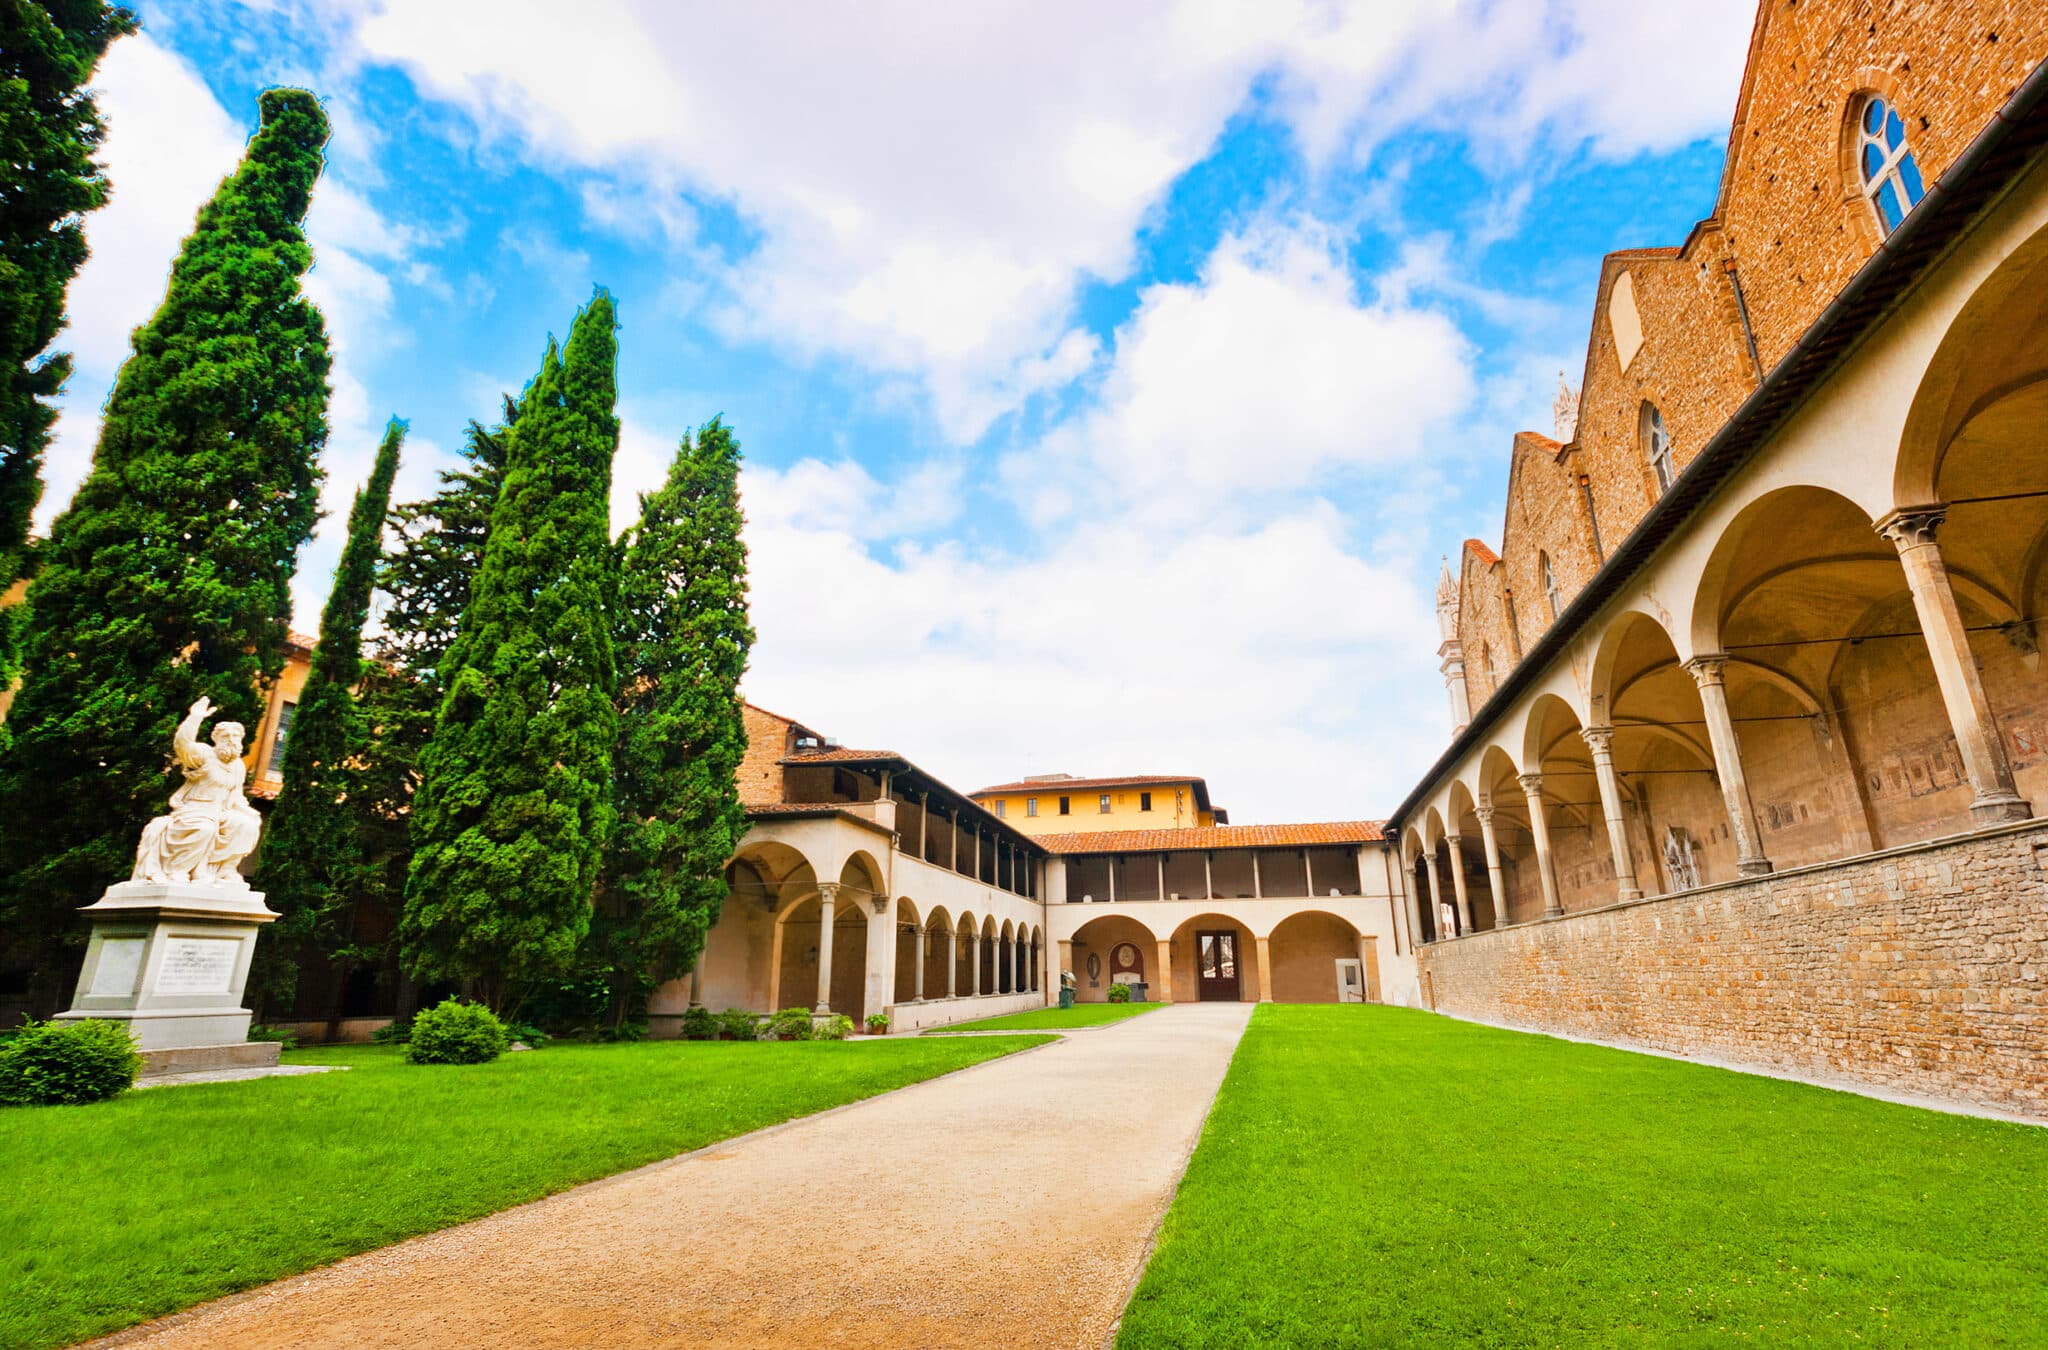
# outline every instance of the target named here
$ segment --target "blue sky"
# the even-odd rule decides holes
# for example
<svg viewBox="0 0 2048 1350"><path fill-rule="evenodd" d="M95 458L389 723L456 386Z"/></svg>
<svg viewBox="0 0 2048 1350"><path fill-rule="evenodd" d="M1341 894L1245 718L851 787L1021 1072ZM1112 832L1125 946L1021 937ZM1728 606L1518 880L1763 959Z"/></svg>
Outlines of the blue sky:
<svg viewBox="0 0 2048 1350"><path fill-rule="evenodd" d="M722 413L742 440L758 645L747 694L851 744L896 748L963 789L1028 773L1200 772L1237 822L1376 816L1395 803L1448 737L1431 600L1439 556L1470 534L1498 542L1510 434L1548 427L1557 372L1580 376L1599 255L1613 248L1677 243L1711 206L1753 11L1739 2L1644 6L1639 0L1185 3L693 7L591 0L573 7L478 0L142 0L143 35L118 44L99 74L115 202L88 224L94 255L72 290L72 378L41 518L60 508L83 472L127 333L155 307L176 242L252 131L258 91L285 82L318 91L337 129L308 228L337 358L324 525L300 567L299 625L316 624L347 505L387 415L411 422L400 496L422 496L473 418L488 418L599 284L620 304L622 443L613 524L623 529L684 430Z"/></svg>

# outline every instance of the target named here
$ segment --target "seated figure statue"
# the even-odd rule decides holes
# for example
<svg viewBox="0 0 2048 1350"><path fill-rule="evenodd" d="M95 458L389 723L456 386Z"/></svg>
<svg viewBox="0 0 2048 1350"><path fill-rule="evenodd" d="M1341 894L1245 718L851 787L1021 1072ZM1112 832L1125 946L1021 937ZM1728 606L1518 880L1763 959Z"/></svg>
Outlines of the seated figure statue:
<svg viewBox="0 0 2048 1350"><path fill-rule="evenodd" d="M194 703L174 733L174 753L186 780L171 796L169 813L151 820L142 833L132 880L248 887L236 865L257 846L262 820L245 795L246 766L242 761L244 729L238 722L222 721L213 728L210 747L201 747L196 738L200 725L215 709L204 696Z"/></svg>

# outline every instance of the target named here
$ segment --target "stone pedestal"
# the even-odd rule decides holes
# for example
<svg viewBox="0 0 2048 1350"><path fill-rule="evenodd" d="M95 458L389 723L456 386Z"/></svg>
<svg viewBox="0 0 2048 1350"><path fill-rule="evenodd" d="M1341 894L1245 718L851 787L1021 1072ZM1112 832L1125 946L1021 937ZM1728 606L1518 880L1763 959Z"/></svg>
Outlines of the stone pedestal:
<svg viewBox="0 0 2048 1350"><path fill-rule="evenodd" d="M110 887L100 901L80 911L93 925L73 1005L59 1020L95 1018L126 1023L149 1064L146 1073L176 1072L203 1062L209 1067L244 1067L277 1062L275 1043L246 1041L253 1013L240 1005L259 928L280 916L266 907L262 894L245 888L207 884L128 881Z"/></svg>

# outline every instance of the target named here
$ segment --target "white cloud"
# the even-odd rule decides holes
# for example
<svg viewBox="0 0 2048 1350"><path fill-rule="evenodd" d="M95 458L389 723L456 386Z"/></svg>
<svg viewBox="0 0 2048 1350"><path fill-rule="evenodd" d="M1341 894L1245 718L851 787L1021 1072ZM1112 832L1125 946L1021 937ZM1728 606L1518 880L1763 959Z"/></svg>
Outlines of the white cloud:
<svg viewBox="0 0 2048 1350"><path fill-rule="evenodd" d="M1006 459L1004 476L1039 520L1059 519L1108 488L1129 506L1182 521L1213 517L1239 503L1306 489L1334 470L1395 463L1416 456L1427 434L1461 409L1472 390L1466 342L1443 315L1403 304L1361 303L1335 242L1310 223L1268 224L1223 240L1195 284L1152 287L1118 337L1115 357L1092 409L1052 432L1039 446Z"/></svg>

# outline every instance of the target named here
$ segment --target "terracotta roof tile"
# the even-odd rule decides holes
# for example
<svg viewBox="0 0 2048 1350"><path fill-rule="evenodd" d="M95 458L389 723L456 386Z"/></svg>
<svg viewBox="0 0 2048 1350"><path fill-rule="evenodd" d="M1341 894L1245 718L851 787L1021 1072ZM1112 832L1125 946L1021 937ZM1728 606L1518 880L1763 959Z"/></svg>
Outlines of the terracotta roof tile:
<svg viewBox="0 0 2048 1350"><path fill-rule="evenodd" d="M1308 847L1379 842L1383 838L1382 821L1348 821L1265 825L1199 827L1161 830L1126 830L1037 836L1037 841L1050 852L1059 855L1264 847Z"/></svg>
<svg viewBox="0 0 2048 1350"><path fill-rule="evenodd" d="M903 756L893 751L839 748L806 753L785 757L778 762L784 765L795 765L811 763L832 763L905 761Z"/></svg>
<svg viewBox="0 0 2048 1350"><path fill-rule="evenodd" d="M1463 545L1464 551L1474 556L1487 566L1497 564L1500 560L1496 553L1482 541L1476 538L1468 538Z"/></svg>
<svg viewBox="0 0 2048 1350"><path fill-rule="evenodd" d="M310 653L314 650L317 644L317 637L293 630L288 630L287 637L288 644L303 651Z"/></svg>

